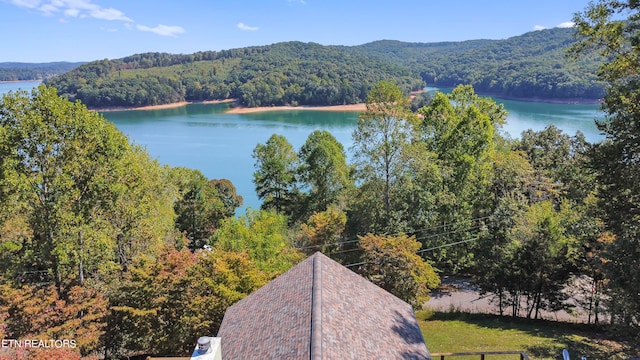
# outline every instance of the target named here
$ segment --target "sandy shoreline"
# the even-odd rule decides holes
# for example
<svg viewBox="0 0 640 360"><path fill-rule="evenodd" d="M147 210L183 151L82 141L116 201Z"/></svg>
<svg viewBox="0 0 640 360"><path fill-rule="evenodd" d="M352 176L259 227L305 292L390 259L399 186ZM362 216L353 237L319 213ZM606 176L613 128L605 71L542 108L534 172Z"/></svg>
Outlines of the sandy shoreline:
<svg viewBox="0 0 640 360"><path fill-rule="evenodd" d="M185 101L173 103L156 105L152 105L140 107L117 107L95 108L89 109L100 112L119 111L144 110L154 110L163 109L176 108L184 106L191 104L215 104L219 103L232 102L236 100L230 99L223 100L217 100L201 101L193 102Z"/></svg>
<svg viewBox="0 0 640 360"><path fill-rule="evenodd" d="M362 103L357 104L339 105L315 106L304 105L300 106L274 106L256 107L234 106L224 112L230 114L243 114L276 111L308 110L319 111L352 112L361 112L366 111L366 104ZM224 100L213 100L193 102L185 101L167 104L154 105L139 107L116 107L92 108L90 109L99 112L120 111L143 110L152 110L176 108L191 104L211 104L237 102L233 99L226 99ZM598 103L598 101L587 100L583 99L557 100L550 101L549 99L544 100L540 99L510 98L500 98L494 95L497 98L505 100L513 100L527 102L543 102L553 104L591 104ZM412 92L412 98L416 94L425 91Z"/></svg>
<svg viewBox="0 0 640 360"><path fill-rule="evenodd" d="M235 107L230 109L225 113L234 114L239 114L254 113L272 111L280 111L303 110L326 111L353 112L361 112L366 110L366 105L362 103L362 104L339 105L327 106L282 106L260 107L255 107L251 108L245 107Z"/></svg>
<svg viewBox="0 0 640 360"><path fill-rule="evenodd" d="M224 113L237 114L255 113L271 111L309 110L325 111L361 112L366 110L366 104L362 103L362 104L338 105L330 106L283 106L257 107L251 108L240 106L231 108ZM185 101L167 104L155 105L131 108L129 107L118 107L92 108L91 110L100 112L119 111L144 110L153 110L175 108L185 106L191 104L210 104L234 102L234 99L226 99L224 100L217 100L194 102Z"/></svg>

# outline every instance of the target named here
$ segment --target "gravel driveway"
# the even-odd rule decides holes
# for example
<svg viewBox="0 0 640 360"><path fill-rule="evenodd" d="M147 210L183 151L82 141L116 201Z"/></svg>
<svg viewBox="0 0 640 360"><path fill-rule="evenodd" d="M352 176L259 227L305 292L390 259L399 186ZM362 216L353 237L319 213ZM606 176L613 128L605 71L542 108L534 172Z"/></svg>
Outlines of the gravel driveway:
<svg viewBox="0 0 640 360"><path fill-rule="evenodd" d="M432 291L430 300L425 304L430 310L447 312L453 310L474 313L482 313L499 314L498 306L491 303L492 295L481 296L477 288L472 285L469 278L454 276L441 276L441 286L437 289ZM573 315L565 311L551 312L544 311L540 313L543 319L570 322L575 322L586 323L588 318L586 313L577 309ZM504 314L510 314L511 308L506 308ZM521 311L520 316L526 317L526 311ZM604 315L600 317L603 319Z"/></svg>

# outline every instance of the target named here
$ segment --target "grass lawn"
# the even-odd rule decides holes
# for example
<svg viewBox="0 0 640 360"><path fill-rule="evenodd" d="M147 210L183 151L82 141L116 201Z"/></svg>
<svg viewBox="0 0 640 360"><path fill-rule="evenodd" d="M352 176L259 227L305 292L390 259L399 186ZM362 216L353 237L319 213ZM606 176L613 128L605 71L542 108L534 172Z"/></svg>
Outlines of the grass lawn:
<svg viewBox="0 0 640 360"><path fill-rule="evenodd" d="M416 314L430 353L494 351L507 351L514 350L525 351L531 359L562 359L562 349L568 349L572 359L579 359L584 355L588 360L599 359L626 359L640 355L640 345L630 340L621 340L601 329L586 325L536 320L516 319L494 315L421 311ZM519 355L509 355L491 356L487 355L484 359L519 359ZM445 359L458 360L470 359L479 360L480 356L473 357L448 357Z"/></svg>

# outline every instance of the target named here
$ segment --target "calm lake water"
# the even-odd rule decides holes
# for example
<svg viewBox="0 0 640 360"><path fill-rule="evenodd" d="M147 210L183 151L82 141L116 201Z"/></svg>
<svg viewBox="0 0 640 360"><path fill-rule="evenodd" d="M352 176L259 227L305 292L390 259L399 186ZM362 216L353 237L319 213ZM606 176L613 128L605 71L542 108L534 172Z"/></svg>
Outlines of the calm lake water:
<svg viewBox="0 0 640 360"><path fill-rule="evenodd" d="M254 169L254 159L250 156L256 144L265 142L274 133L284 135L297 150L301 147L310 133L317 129L324 129L332 133L348 150L352 144L351 134L357 122L358 114L353 112L293 111L278 111L248 114L224 114L229 105L224 103L212 105L193 104L178 108L157 110L104 112L104 117L111 121L135 143L146 147L152 157L157 158L161 163L198 169L209 178L225 178L231 180L245 200L244 207L259 208L260 202L255 194L252 178ZM495 99L504 105L509 113L507 123L503 128L504 132L514 138L519 137L522 131L529 129L540 130L550 124L554 124L565 132L572 135L578 130L583 132L588 141L595 142L602 140L593 120L602 116L597 104L551 104ZM0 94L21 88L29 90L39 82L0 83Z"/></svg>

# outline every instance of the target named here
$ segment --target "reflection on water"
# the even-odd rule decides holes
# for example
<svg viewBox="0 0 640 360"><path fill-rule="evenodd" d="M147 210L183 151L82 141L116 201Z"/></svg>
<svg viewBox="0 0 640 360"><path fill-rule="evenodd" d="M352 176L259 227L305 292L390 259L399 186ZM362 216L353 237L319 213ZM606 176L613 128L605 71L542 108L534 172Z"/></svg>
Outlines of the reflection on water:
<svg viewBox="0 0 640 360"><path fill-rule="evenodd" d="M144 146L152 156L162 163L199 169L209 178L225 178L231 180L245 200L245 207L259 208L260 203L255 194L252 178L254 169L254 160L251 155L256 144L265 142L274 133L284 135L297 150L301 147L309 134L316 129L325 129L332 133L348 152L352 144L351 134L357 123L358 114L353 112L334 112L291 110L244 114L224 114L230 105L226 103L213 104L193 104L177 108L150 110L103 112L104 117L111 121L135 143ZM510 112L503 131L516 139L527 128L539 131L549 124L553 124L572 136L578 130L583 132L587 141L596 142L603 138L598 132L594 120L603 116L596 104L549 104L496 99ZM0 83L2 93L22 87L28 90L38 82L23 83Z"/></svg>

